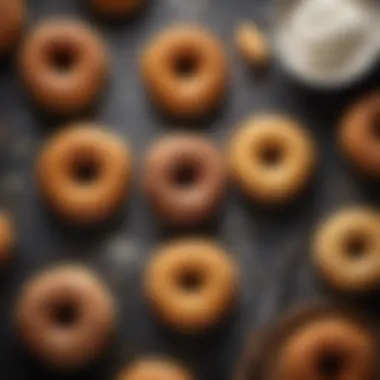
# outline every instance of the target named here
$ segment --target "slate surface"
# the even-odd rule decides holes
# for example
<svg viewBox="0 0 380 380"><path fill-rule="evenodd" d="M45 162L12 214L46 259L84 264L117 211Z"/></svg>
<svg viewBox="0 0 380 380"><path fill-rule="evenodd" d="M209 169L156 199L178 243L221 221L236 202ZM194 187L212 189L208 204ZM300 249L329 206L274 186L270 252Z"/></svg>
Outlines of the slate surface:
<svg viewBox="0 0 380 380"><path fill-rule="evenodd" d="M288 80L275 63L263 77L253 74L236 53L233 42L233 28L240 20L253 19L267 29L273 2L257 0L152 0L145 13L138 21L109 25L98 22L86 9L82 0L28 0L30 25L50 16L75 17L96 23L107 42L112 64L112 74L108 88L91 117L117 131L130 141L135 158L134 185L128 205L112 223L90 231L76 231L62 224L46 210L36 191L33 175L34 160L40 146L61 124L63 120L52 119L35 112L27 98L12 60L3 61L0 70L0 98L1 150L0 204L14 215L18 241L13 264L2 273L0 289L0 359L1 377L5 379L113 379L119 368L134 358L144 355L168 355L183 360L200 380L227 380L231 375L249 330L258 327L295 303L318 296L321 292L309 260L309 238L314 226L323 216L340 207L356 202L377 205L380 195L378 184L365 182L347 165L336 145L336 125L345 106L358 95L380 84L376 72L363 84L350 91L329 94L315 93ZM231 87L224 107L214 118L200 126L187 126L213 138L224 148L234 127L248 116L258 112L280 112L295 116L310 129L318 145L319 159L318 170L310 187L297 202L279 210L268 210L252 205L232 187L216 221L202 230L185 232L209 234L219 240L238 262L241 269L241 284L239 305L232 315L215 330L201 336L183 337L172 332L158 323L141 295L140 284L142 270L157 244L182 232L163 230L152 214L138 188L141 160L147 147L154 139L180 127L157 116L152 110L137 75L137 52L148 38L167 24L185 21L193 21L206 25L220 35L228 52L232 71ZM24 352L12 325L12 307L20 285L25 278L40 268L60 260L78 260L96 268L105 278L118 300L119 310L118 334L105 357L92 367L71 375L58 375L47 372Z"/></svg>

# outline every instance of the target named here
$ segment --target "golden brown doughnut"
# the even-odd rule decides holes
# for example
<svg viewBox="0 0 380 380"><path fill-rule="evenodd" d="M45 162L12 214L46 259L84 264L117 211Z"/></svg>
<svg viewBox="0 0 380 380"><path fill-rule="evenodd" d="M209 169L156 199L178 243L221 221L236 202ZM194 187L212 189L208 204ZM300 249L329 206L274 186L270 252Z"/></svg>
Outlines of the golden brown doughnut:
<svg viewBox="0 0 380 380"><path fill-rule="evenodd" d="M211 241L199 239L183 239L168 244L160 249L153 257L146 267L144 278L144 285L146 296L162 320L179 331L187 333L195 332L206 329L214 325L224 316L235 299L237 294L238 270L235 264L221 247Z"/></svg>
<svg viewBox="0 0 380 380"><path fill-rule="evenodd" d="M364 340L368 337L368 344L371 348L370 356L374 359L377 352L378 340L376 322L365 312L351 307L335 299L331 302L326 300L315 300L309 303L302 303L302 306L295 309L286 310L274 323L270 323L265 329L261 327L250 335L234 376L235 380L253 380L257 379L268 380L289 380L298 379L298 371L293 376L288 375L288 367L298 365L299 372L304 372L303 364L303 356L309 358L314 351L314 346L319 346L319 341L312 345L312 349L305 344L305 350L301 349L301 344L293 344L302 341L309 341L308 336L327 336L324 326L337 323L340 336L342 330L347 339L354 335L351 331L358 331ZM316 373L308 379L321 380L345 380L341 375L321 377ZM297 354L297 347L299 356L296 363L291 359L289 353ZM327 364L328 369L334 368L330 360L323 361L323 367ZM333 334L335 341L339 341L339 336ZM372 380L377 377L371 376L365 380ZM303 336L305 340L297 338ZM306 365L306 369L313 369Z"/></svg>
<svg viewBox="0 0 380 380"><path fill-rule="evenodd" d="M102 129L98 126L89 124L70 125L52 136L40 152L36 169L40 189L45 198L49 201L54 209L65 218L76 223L96 223L102 221L116 211L126 197L131 174L131 160L128 146L115 135Z"/></svg>
<svg viewBox="0 0 380 380"><path fill-rule="evenodd" d="M380 152L379 148L380 138L380 92L376 92L362 98L352 106L348 110L344 116L341 126L339 139L342 150L353 162L359 170L370 176L376 177L380 177Z"/></svg>
<svg viewBox="0 0 380 380"><path fill-rule="evenodd" d="M174 117L187 118L194 118L201 117L213 110L221 101L225 95L228 76L227 60L223 48L217 38L207 30L197 26L177 26L169 28L162 32L151 41L145 49L142 55L141 66L142 77L152 98L162 110Z"/></svg>
<svg viewBox="0 0 380 380"><path fill-rule="evenodd" d="M142 6L143 0L90 0L91 5L94 10L98 13L104 16L108 17L117 18L122 17L126 15L131 15L137 12Z"/></svg>
<svg viewBox="0 0 380 380"><path fill-rule="evenodd" d="M24 0L0 0L0 55L3 55L9 52L14 46L20 38L21 31L25 22L26 14L26 9L25 5Z"/></svg>
<svg viewBox="0 0 380 380"><path fill-rule="evenodd" d="M155 143L149 151L145 162L144 187L146 194L159 215L168 222L178 224L193 224L203 221L213 213L220 202L226 187L226 170L223 158L211 141L196 135L183 133L164 138Z"/></svg>
<svg viewBox="0 0 380 380"><path fill-rule="evenodd" d="M192 380L193 378L191 374L187 370L183 368L179 365L173 362L166 360L154 358L147 358L145 359L141 359L135 362L129 366L125 369L118 375L117 380L155 380L159 379L172 380Z"/></svg>
<svg viewBox="0 0 380 380"><path fill-rule="evenodd" d="M11 257L15 239L14 232L13 224L9 216L4 213L0 213L0 267L2 267L9 261Z"/></svg>
<svg viewBox="0 0 380 380"><path fill-rule="evenodd" d="M294 121L285 117L268 115L248 119L238 130L232 138L229 149L229 163L232 176L245 192L256 201L266 204L274 204L283 203L292 199L304 188L313 171L316 160L316 154L313 142L306 130Z"/></svg>
<svg viewBox="0 0 380 380"><path fill-rule="evenodd" d="M322 380L328 379L343 380L371 380L375 378L376 349L369 332L352 322L337 318L315 321L301 327L290 336L281 348L278 357L275 376L270 380L303 380L307 379Z"/></svg>
<svg viewBox="0 0 380 380"><path fill-rule="evenodd" d="M23 287L15 311L15 316L18 332L26 345L39 359L44 361L47 365L61 369L72 369L86 364L97 357L106 346L114 329L116 315L114 301L109 293L94 273L82 267L73 265L65 265L46 270L32 278Z"/></svg>
<svg viewBox="0 0 380 380"><path fill-rule="evenodd" d="M341 290L357 292L371 290L376 287L380 286L380 213L369 209L351 208L352 209L343 210L333 215L320 226L315 233L313 250L314 262L317 268L328 282L333 286Z"/></svg>
<svg viewBox="0 0 380 380"><path fill-rule="evenodd" d="M108 70L108 61L106 51L99 35L89 26L78 21L58 20L50 20L42 23L35 28L26 39L19 57L20 74L30 93L38 104L52 112L63 114L79 112L90 106L95 100L101 89L104 85Z"/></svg>

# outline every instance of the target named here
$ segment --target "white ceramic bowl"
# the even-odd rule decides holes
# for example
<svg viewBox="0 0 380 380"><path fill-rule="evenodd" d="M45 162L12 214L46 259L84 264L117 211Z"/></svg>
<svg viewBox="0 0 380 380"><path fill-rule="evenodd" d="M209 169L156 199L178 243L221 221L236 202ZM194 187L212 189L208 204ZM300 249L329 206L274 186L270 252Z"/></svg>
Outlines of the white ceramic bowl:
<svg viewBox="0 0 380 380"><path fill-rule="evenodd" d="M372 36L373 43L366 45L359 49L360 54L357 55L346 64L343 69L338 72L329 75L328 74L307 69L301 65L297 64L296 60L292 58L289 48L280 43L281 33L280 34L281 27L286 19L298 4L304 0L278 0L275 4L272 32L272 42L274 50L274 56L282 65L287 73L294 78L311 87L321 89L335 89L349 86L361 80L374 66L377 62L380 55L380 3L375 0L355 0L365 5L373 18L374 27Z"/></svg>

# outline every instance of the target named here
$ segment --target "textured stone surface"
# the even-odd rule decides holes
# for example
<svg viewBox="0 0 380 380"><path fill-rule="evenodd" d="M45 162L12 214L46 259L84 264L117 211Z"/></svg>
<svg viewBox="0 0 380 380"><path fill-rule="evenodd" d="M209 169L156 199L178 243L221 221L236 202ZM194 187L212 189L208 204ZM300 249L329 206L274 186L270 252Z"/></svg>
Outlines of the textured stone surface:
<svg viewBox="0 0 380 380"><path fill-rule="evenodd" d="M139 20L112 25L100 23L83 7L85 0L29 0L30 15L29 26L48 16L73 16L95 22L107 42L112 64L112 74L109 85L91 117L119 132L131 142L135 159L133 189L127 206L114 221L93 231L77 231L59 222L46 208L38 197L33 177L34 158L44 140L60 126L62 121L45 117L33 109L18 79L16 67L7 61L0 67L0 153L1 157L0 204L13 213L16 223L18 241L14 262L0 277L0 357L2 377L6 379L113 379L118 368L136 356L156 354L170 355L184 361L200 380L228 380L232 372L249 328L261 325L297 301L310 298L318 293L309 257L309 237L313 227L323 215L343 205L364 200L370 204L378 204L380 194L378 185L361 182L356 174L351 172L338 150L335 138L336 126L345 105L362 90L378 86L379 78L375 75L359 88L344 94L316 94L289 81L275 63L263 77L252 74L237 54L233 42L233 27L243 19L252 19L267 29L270 18L270 2L262 0L150 0L147 11ZM241 270L240 305L231 317L217 329L203 336L181 337L158 324L141 294L140 286L142 269L158 243L183 232L163 230L155 219L138 190L141 159L148 145L158 136L181 127L157 116L152 109L137 75L137 57L140 48L149 37L166 25L183 21L194 21L206 25L220 35L227 49L232 70L231 87L224 107L216 117L200 126L188 126L214 138L224 148L234 127L253 112L284 112L300 119L312 132L319 149L319 163L314 182L298 201L280 210L266 210L250 204L235 189L231 190L223 208L215 223L195 232L208 233L220 241L239 263ZM94 367L69 376L50 375L24 353L12 327L12 304L22 280L37 269L55 261L68 259L88 263L103 275L117 298L120 306L118 334L104 361L98 361Z"/></svg>

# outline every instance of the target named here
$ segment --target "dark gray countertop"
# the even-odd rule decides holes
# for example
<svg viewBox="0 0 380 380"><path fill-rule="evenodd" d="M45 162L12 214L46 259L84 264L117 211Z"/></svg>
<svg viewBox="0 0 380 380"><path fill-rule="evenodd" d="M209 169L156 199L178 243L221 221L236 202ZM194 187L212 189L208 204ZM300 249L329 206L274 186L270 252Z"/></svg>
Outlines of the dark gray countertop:
<svg viewBox="0 0 380 380"><path fill-rule="evenodd" d="M227 380L231 375L249 330L268 321L282 310L301 300L312 298L319 293L309 258L309 240L311 231L320 218L338 207L360 201L376 205L380 198L379 183L367 183L351 170L337 148L335 133L337 123L345 106L359 94L379 85L379 77L375 73L363 84L349 91L332 94L316 94L288 80L275 63L264 76L254 75L236 53L233 41L234 26L241 20L253 19L266 28L270 16L270 2L258 0L147 0L151 3L140 20L112 25L96 23L107 42L112 64L112 75L107 89L92 117L119 132L131 142L135 160L134 187L127 206L113 222L92 231L76 231L63 225L47 211L36 192L33 176L34 159L39 147L62 122L36 113L26 97L13 62L3 62L0 71L1 176L0 181L0 202L15 217L18 241L14 260L2 275L0 287L0 359L2 378L16 380L37 378L41 379L113 379L118 369L132 359L142 355L158 354L172 356L184 361L200 380ZM200 126L189 126L215 139L223 149L235 125L251 114L263 111L280 112L295 116L310 129L318 146L319 160L317 173L309 188L298 201L279 210L268 210L252 205L232 188L217 220L201 231L186 231L189 235L200 232L209 234L219 240L239 263L241 271L240 304L230 317L215 330L201 336L182 337L158 324L141 294L140 283L142 268L158 243L181 232L162 230L138 190L139 166L147 146L158 136L180 128L157 116L152 110L138 77L136 56L140 48L149 37L166 25L181 21L195 21L208 26L221 36L229 55L232 72L231 88L224 107L216 117ZM117 336L106 357L91 368L69 375L50 375L23 351L12 326L12 308L19 286L26 277L40 268L61 259L79 260L95 267L104 277L118 299L120 310ZM49 16L73 16L96 22L83 5L84 0L29 0L30 25Z"/></svg>

